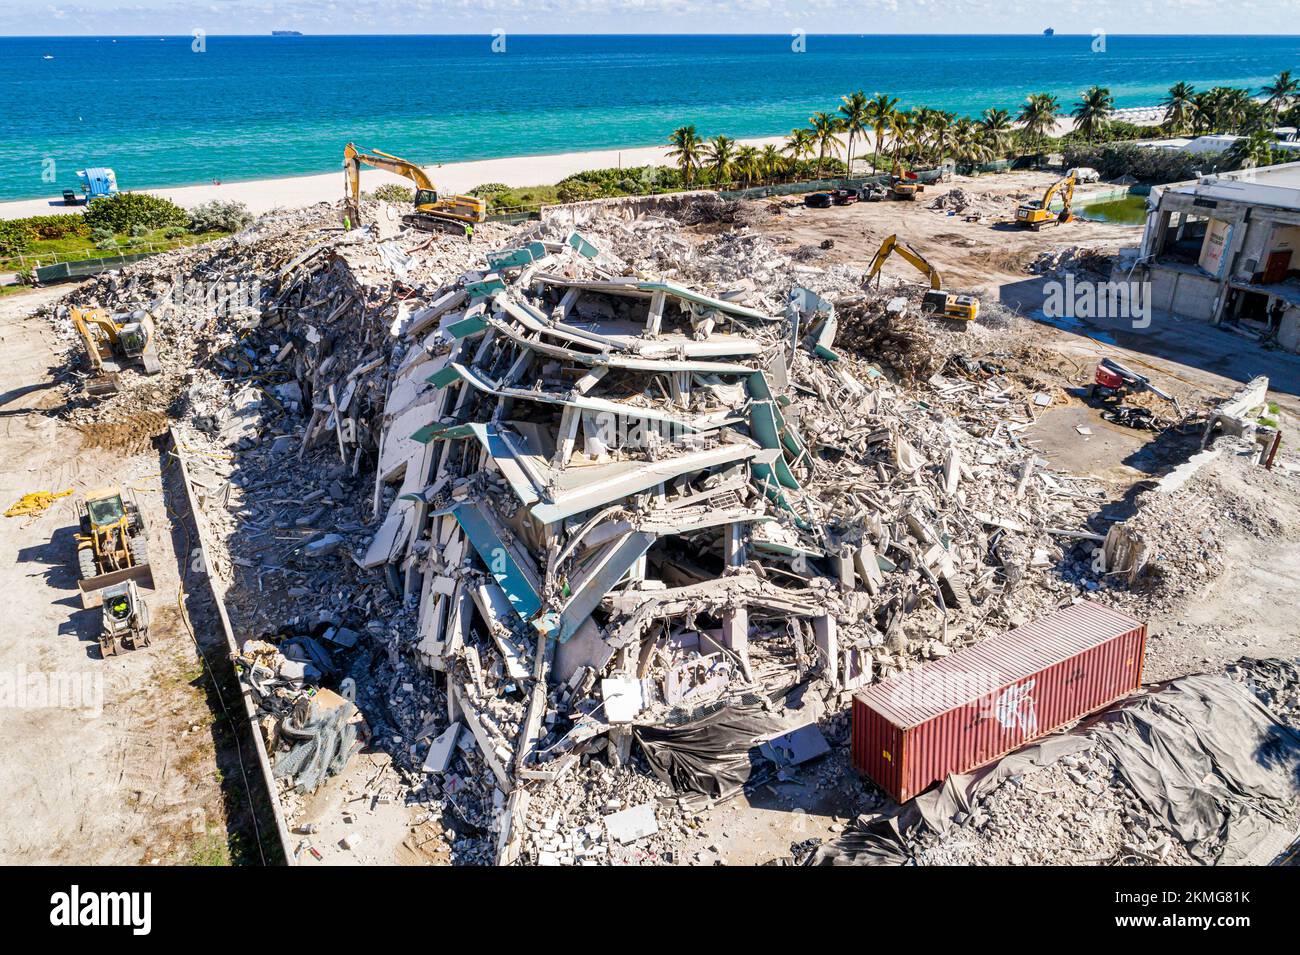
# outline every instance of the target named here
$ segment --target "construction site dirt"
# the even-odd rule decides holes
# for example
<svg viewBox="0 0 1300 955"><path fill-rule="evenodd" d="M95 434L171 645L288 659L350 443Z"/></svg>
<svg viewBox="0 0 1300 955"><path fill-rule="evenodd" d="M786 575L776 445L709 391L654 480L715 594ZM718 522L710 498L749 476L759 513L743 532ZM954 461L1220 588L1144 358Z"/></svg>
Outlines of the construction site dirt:
<svg viewBox="0 0 1300 955"><path fill-rule="evenodd" d="M103 719L33 711L6 723L0 788L40 820L0 852L10 860L181 861L235 830L235 862L259 862L240 771L215 767L235 750L175 602L184 582L198 644L227 655L213 607L202 606L209 583L228 613L239 649L234 656L290 837L284 853L293 864L783 864L848 859L855 836L892 802L849 761L852 694L1085 599L1110 605L1147 623L1146 682L1224 671L1239 660L1300 656L1300 629L1284 610L1300 597L1300 462L1287 440L1266 470L1259 436L1292 429L1300 408L1300 358L1237 339L1225 360L1221 330L1158 322L1154 333L1035 322L1051 276L1108 266L1141 230L1081 220L1037 233L1004 225L1016 202L1044 189L1050 174L1020 173L934 185L915 200L810 209L791 197L650 214L568 205L523 226L483 225L472 241L400 230L396 209L368 202L365 229L341 230L335 207L273 213L231 239L151 259L76 287L4 299L4 340L21 376L3 405L7 495L118 483L137 488L155 523L154 646L101 661L70 603L72 496L3 527L25 625L0 647L6 666L105 673ZM997 789L949 835L917 837L905 852L920 863L1203 862L1223 848L1175 838L1123 779L1123 751L1092 741L1040 769L1054 796ZM124 373L121 393L92 401L63 305L152 312L163 374ZM941 322L923 310L919 276L891 260L879 284L865 282L871 254L894 233L914 244L954 291L981 298L975 323ZM1102 357L1142 370L1178 401L1134 394L1107 405L1090 392ZM83 792L128 818L84 836ZM183 455L206 565L189 539L175 455ZM1209 423L1245 421L1245 433L1205 441ZM1268 398L1230 400L1259 374ZM250 793L265 783L245 748ZM1296 687L1283 681L1274 696L1284 710ZM124 846L127 821L150 834Z"/></svg>

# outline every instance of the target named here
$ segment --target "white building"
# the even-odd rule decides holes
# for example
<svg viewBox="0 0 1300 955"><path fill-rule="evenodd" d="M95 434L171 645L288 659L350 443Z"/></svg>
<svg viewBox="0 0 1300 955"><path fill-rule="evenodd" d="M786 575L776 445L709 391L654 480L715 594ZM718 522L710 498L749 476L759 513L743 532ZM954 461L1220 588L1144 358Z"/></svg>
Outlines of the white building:
<svg viewBox="0 0 1300 955"><path fill-rule="evenodd" d="M1134 278L1146 277L1151 283L1152 306L1158 311L1217 324L1232 323L1276 341L1289 351L1300 351L1300 162L1204 177L1200 180L1154 187L1150 196L1148 217Z"/></svg>

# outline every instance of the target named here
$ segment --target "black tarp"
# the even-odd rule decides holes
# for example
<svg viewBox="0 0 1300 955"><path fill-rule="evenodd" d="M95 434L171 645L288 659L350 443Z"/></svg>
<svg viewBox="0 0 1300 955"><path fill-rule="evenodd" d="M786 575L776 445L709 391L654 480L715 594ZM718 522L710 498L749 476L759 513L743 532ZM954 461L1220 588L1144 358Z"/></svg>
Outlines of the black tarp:
<svg viewBox="0 0 1300 955"><path fill-rule="evenodd" d="M860 865L901 864L909 859L911 843L924 830L946 833L958 812L969 812L973 803L1010 776L1100 744L1115 758L1120 775L1153 814L1186 845L1192 856L1207 864L1268 864L1297 836L1285 820L1300 807L1300 733L1261 704L1248 687L1226 675L1201 674L1165 683L1119 704L1075 732L1048 737L972 774L949 777L942 785L889 812L861 818L837 840L819 848L807 861L814 865Z"/></svg>
<svg viewBox="0 0 1300 955"><path fill-rule="evenodd" d="M658 776L671 784L678 793L694 794L697 802L731 796L748 781L755 766L764 761L756 747L756 741L785 728L778 719L755 704L735 704L724 706L699 718L674 726L635 726L634 733L651 767Z"/></svg>

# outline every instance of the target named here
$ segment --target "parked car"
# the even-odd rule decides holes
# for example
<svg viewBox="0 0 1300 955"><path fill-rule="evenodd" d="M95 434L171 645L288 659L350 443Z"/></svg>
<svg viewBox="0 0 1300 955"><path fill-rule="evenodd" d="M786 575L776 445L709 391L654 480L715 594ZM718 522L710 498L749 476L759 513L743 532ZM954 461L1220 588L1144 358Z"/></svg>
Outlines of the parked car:
<svg viewBox="0 0 1300 955"><path fill-rule="evenodd" d="M811 208L830 208L834 202L832 194L828 192L809 193L804 200L804 206Z"/></svg>
<svg viewBox="0 0 1300 955"><path fill-rule="evenodd" d="M858 202L859 198L857 190L853 189L837 189L832 194L834 205L849 205Z"/></svg>

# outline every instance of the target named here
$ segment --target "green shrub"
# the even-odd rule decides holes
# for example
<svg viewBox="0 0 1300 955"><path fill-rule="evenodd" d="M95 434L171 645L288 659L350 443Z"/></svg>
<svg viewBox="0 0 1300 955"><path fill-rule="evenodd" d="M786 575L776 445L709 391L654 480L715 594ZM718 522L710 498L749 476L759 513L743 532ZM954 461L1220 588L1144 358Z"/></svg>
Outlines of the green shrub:
<svg viewBox="0 0 1300 955"><path fill-rule="evenodd" d="M96 243L115 239L115 234L110 228L94 228L90 231L89 238Z"/></svg>
<svg viewBox="0 0 1300 955"><path fill-rule="evenodd" d="M585 181L577 176L573 176L561 181L557 186L557 198L560 203L565 203L585 201L602 197L605 193L601 186L593 182Z"/></svg>
<svg viewBox="0 0 1300 955"><path fill-rule="evenodd" d="M97 250L106 251L114 250L118 248L118 243L116 239L112 237L95 242L95 247Z"/></svg>
<svg viewBox="0 0 1300 955"><path fill-rule="evenodd" d="M9 256L21 254L30 250L33 239L32 232L23 220L6 220L0 222L0 255Z"/></svg>
<svg viewBox="0 0 1300 955"><path fill-rule="evenodd" d="M87 207L84 218L90 228L106 228L115 233L127 233L132 226L139 225L152 229L175 225L185 225L190 219L184 209L167 199L143 193L123 192L106 198L95 200Z"/></svg>
<svg viewBox="0 0 1300 955"><path fill-rule="evenodd" d="M178 226L171 226L164 229L162 232L163 237L167 239L175 239L183 237L188 234L188 229Z"/></svg>
<svg viewBox="0 0 1300 955"><path fill-rule="evenodd" d="M212 201L195 207L189 214L189 227L192 232L199 233L218 231L229 232L238 232L250 224L254 218L243 203L231 201Z"/></svg>
<svg viewBox="0 0 1300 955"><path fill-rule="evenodd" d="M129 231L130 237L133 238L143 238L147 236L151 230L144 226L139 224L131 226Z"/></svg>
<svg viewBox="0 0 1300 955"><path fill-rule="evenodd" d="M414 202L414 192L411 188L395 183L385 183L374 190L371 194L374 199L394 204L410 204Z"/></svg>
<svg viewBox="0 0 1300 955"><path fill-rule="evenodd" d="M1096 145L1076 144L1064 146L1063 154L1066 167L1087 166L1097 169L1104 179L1113 179L1129 175L1142 182L1157 184L1190 180L1199 172L1204 174L1229 168L1222 153L1206 153L1194 154L1145 148L1128 142Z"/></svg>
<svg viewBox="0 0 1300 955"><path fill-rule="evenodd" d="M468 194L480 198L488 199L511 191L509 187L502 183L486 183L476 186L470 190Z"/></svg>
<svg viewBox="0 0 1300 955"><path fill-rule="evenodd" d="M88 237L90 228L82 214L62 214L30 217L23 220L38 240L54 240L79 237Z"/></svg>

